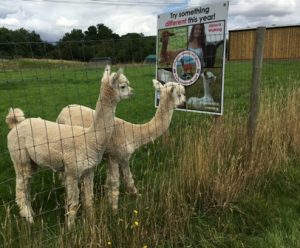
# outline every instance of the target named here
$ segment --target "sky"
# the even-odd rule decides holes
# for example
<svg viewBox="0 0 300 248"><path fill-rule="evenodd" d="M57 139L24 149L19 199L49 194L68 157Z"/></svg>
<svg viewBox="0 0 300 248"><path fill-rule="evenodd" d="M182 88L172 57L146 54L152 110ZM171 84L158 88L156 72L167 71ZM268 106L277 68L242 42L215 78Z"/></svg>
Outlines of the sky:
<svg viewBox="0 0 300 248"><path fill-rule="evenodd" d="M85 31L90 26L102 23L111 29L115 33L122 35L129 33L142 33L147 36L150 35L156 35L157 19L157 15L162 13L174 11L191 7L201 6L215 2L220 2L220 0L127 0L123 1L117 0L0 0L0 27L5 27L12 30L23 28L30 31L34 31L39 34L43 40L51 42L58 41L65 33L70 31L75 28ZM300 24L300 0L229 0L228 26L227 29L231 30L249 28L254 28L258 26L280 26Z"/></svg>

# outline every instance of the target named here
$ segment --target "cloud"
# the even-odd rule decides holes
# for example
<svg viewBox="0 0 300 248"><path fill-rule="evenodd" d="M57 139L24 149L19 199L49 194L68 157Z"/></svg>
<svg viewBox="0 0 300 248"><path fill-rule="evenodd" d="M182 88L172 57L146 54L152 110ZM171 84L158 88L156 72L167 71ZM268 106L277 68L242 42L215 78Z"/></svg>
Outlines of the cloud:
<svg viewBox="0 0 300 248"><path fill-rule="evenodd" d="M229 15L241 15L245 17L259 17L272 16L270 15L277 16L282 16L286 15L291 14L295 11L296 4L296 0L265 0L261 1L253 0L233 0L229 2ZM219 2L219 0L205 0L203 1L195 0L188 1L188 6L192 6L199 5L199 6L211 4L212 3Z"/></svg>
<svg viewBox="0 0 300 248"><path fill-rule="evenodd" d="M56 41L61 38L66 32L70 32L73 28L85 30L90 26L102 23L120 35L133 32L148 35L156 35L157 22L157 15L165 12L169 12L184 8L187 6L192 7L218 2L221 0L163 0L165 1L154 0L146 5L144 0L142 2L130 0L125 3L116 0L102 1L82 1L78 0L68 1L47 1L29 0L25 1L19 0L1 0L0 15L0 25L12 29L17 29L22 27L30 31L34 31L40 34L42 39L49 41ZM300 0L266 0L262 1L252 0L230 0L229 9L229 14L228 29L237 28L255 27L257 25L286 25L299 23ZM164 3L174 3L169 5L161 5ZM184 4L173 4L177 1Z"/></svg>
<svg viewBox="0 0 300 248"><path fill-rule="evenodd" d="M15 12L14 10L7 8L4 6L0 6L0 19L5 19L8 14L11 14Z"/></svg>
<svg viewBox="0 0 300 248"><path fill-rule="evenodd" d="M156 24L157 18L155 14L147 13L144 12L144 14L138 13L134 10L132 10L124 13L123 11L119 11L114 15L109 18L108 19L105 24L106 25L110 27L114 32L120 35L123 35L127 33L142 33L145 35L155 35L156 33Z"/></svg>
<svg viewBox="0 0 300 248"><path fill-rule="evenodd" d="M296 5L296 0L277 0L279 1L269 0L260 1L252 0L247 1L243 0L241 0L237 2L230 6L230 14L235 15L241 15L245 17L255 17L278 16L284 16L290 14L292 14Z"/></svg>
<svg viewBox="0 0 300 248"><path fill-rule="evenodd" d="M81 2L73 3L64 1L61 3L57 2L37 1L33 0L27 1L16 0L14 4L14 11L9 13L4 11L3 25L8 27L8 20L19 20L12 22L15 25L8 28L16 29L22 27L32 31L33 30L40 34L43 39L50 41L55 41L63 37L66 32L70 32L73 28L85 30L90 26L102 23L113 30L117 34L122 35L131 32L142 33L146 35L156 35L156 18L157 14L165 9L161 6L142 6L134 5L126 6L118 5L118 3L106 5L90 2L85 3ZM6 4L6 9L13 5L10 1L4 0ZM6 21L4 24L4 18Z"/></svg>
<svg viewBox="0 0 300 248"><path fill-rule="evenodd" d="M7 27L14 26L19 26L20 24L19 20L15 18L0 18L0 26L9 26Z"/></svg>
<svg viewBox="0 0 300 248"><path fill-rule="evenodd" d="M298 13L300 10L300 4L295 0L283 0L274 1L276 0L253 1L254 0L247 1L243 0L239 0L230 6L229 11L229 29L253 28L260 26L285 26L298 24L300 23Z"/></svg>
<svg viewBox="0 0 300 248"><path fill-rule="evenodd" d="M234 29L253 28L260 26L274 26L272 25L280 26L300 24L299 17L298 13L300 12L300 0L265 0L261 1L253 0L229 0L228 26L228 30ZM189 0L188 5L192 7L196 5L201 6L217 2L220 0L205 0L201 1L197 0Z"/></svg>
<svg viewBox="0 0 300 248"><path fill-rule="evenodd" d="M69 27L73 28L74 26L78 25L78 21L76 20L70 20L64 17L60 17L60 18L56 20L56 25L60 27Z"/></svg>

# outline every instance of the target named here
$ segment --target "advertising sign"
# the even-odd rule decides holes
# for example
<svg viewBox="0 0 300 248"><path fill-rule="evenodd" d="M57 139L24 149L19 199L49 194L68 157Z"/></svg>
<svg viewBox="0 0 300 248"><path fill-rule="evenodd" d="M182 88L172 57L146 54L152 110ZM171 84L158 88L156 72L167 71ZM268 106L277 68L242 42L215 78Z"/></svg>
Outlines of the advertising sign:
<svg viewBox="0 0 300 248"><path fill-rule="evenodd" d="M187 102L184 106L179 106L178 109L202 113L206 113L222 115L223 111L224 75L225 58L226 32L228 9L228 2L222 2L213 4L186 9L162 14L158 16L157 55L157 80L163 83L172 81L180 83L185 86ZM159 94L157 91L156 96L156 105L159 105Z"/></svg>

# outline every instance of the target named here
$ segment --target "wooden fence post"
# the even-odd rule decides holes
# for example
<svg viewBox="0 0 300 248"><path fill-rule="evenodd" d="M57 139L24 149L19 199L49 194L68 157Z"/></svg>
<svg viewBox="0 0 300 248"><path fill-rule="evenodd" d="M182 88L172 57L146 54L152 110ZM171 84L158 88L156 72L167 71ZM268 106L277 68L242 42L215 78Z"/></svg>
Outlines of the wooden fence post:
<svg viewBox="0 0 300 248"><path fill-rule="evenodd" d="M252 147L253 140L255 136L256 126L256 122L259 109L259 93L260 87L261 75L263 60L264 43L266 28L264 27L258 27L256 31L256 41L255 45L253 63L252 76L252 80L250 96L250 107L248 123L248 138L250 146L251 149Z"/></svg>

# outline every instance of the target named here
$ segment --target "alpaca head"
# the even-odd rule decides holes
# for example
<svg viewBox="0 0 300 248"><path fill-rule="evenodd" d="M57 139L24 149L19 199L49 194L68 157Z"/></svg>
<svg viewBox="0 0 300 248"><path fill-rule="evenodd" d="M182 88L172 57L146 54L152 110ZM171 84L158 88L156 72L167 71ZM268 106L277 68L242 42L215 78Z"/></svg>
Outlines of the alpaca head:
<svg viewBox="0 0 300 248"><path fill-rule="evenodd" d="M167 82L167 83L163 85L158 81L154 79L153 80L153 84L155 88L155 89L159 91L161 96L161 100L165 95L165 97L169 96L169 98L174 104L174 108L184 104L186 100L185 94L185 90L184 86L179 83L175 82Z"/></svg>
<svg viewBox="0 0 300 248"><path fill-rule="evenodd" d="M204 73L201 74L202 77L204 81L208 83L209 84L214 83L216 81L216 77L212 72L208 71L205 70Z"/></svg>
<svg viewBox="0 0 300 248"><path fill-rule="evenodd" d="M170 35L171 36L174 36L175 34L176 33L172 33L167 30L166 30L162 32L162 35L160 39L161 42L167 44L169 40Z"/></svg>
<svg viewBox="0 0 300 248"><path fill-rule="evenodd" d="M120 68L117 72L115 72L111 73L111 70L109 65L107 65L104 71L103 76L101 82L101 89L102 97L108 97L112 100L119 102L120 100L130 98L133 94L133 89L129 86L130 82L129 81L123 73L123 69Z"/></svg>

